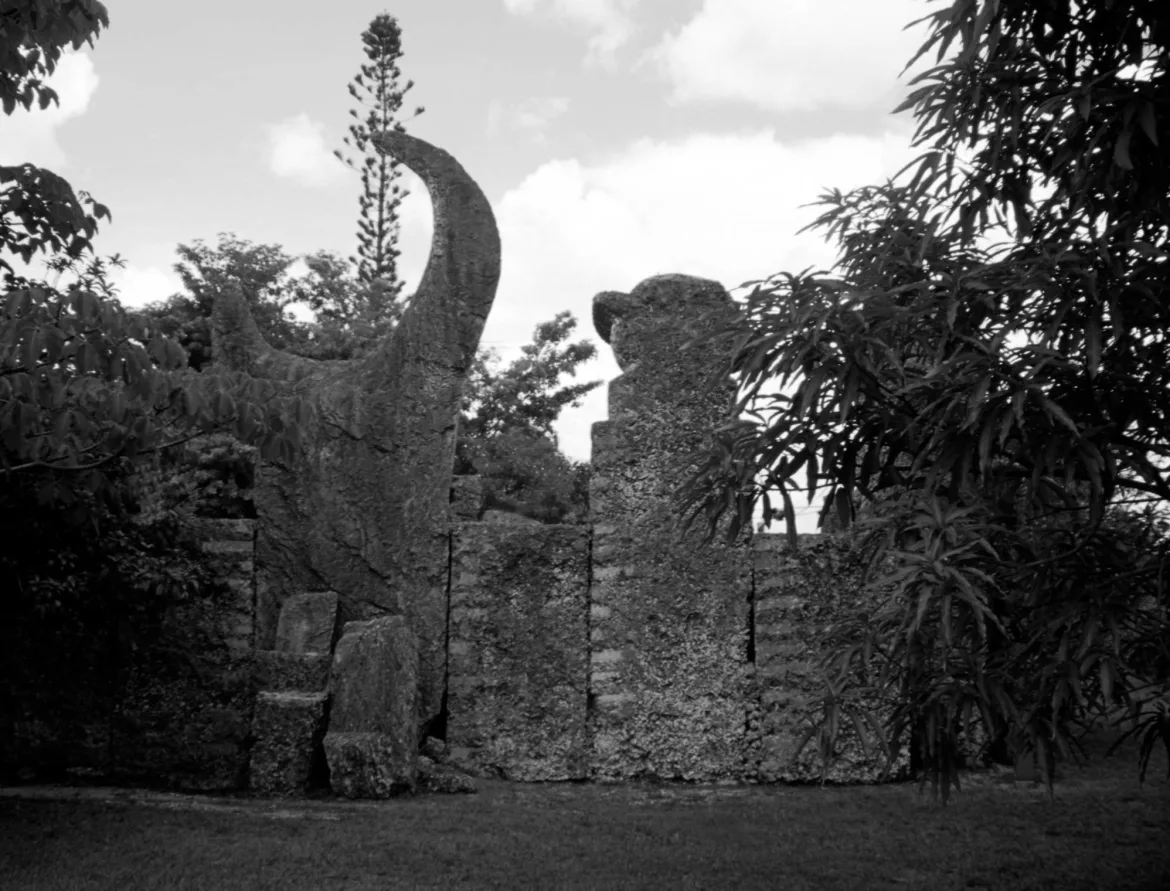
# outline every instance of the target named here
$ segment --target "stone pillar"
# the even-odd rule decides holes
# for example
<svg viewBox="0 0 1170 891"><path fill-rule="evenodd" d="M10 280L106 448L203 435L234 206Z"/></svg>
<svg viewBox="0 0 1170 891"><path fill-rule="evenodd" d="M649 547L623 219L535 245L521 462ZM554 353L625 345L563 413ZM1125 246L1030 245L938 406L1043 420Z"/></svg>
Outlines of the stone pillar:
<svg viewBox="0 0 1170 891"><path fill-rule="evenodd" d="M716 541L704 548L698 528L681 540L672 495L687 473L686 456L701 446L707 433L730 416L734 393L731 383L708 387L723 358L684 345L711 322L706 313L732 314L735 305L718 282L678 275L649 278L628 294L605 291L594 299L594 324L625 372L609 385L609 420L593 426L593 468L590 493L594 537L590 613L590 727L593 744L591 776L605 781L643 776L705 781L738 779L744 774L747 648L750 601L750 563L744 548Z"/></svg>

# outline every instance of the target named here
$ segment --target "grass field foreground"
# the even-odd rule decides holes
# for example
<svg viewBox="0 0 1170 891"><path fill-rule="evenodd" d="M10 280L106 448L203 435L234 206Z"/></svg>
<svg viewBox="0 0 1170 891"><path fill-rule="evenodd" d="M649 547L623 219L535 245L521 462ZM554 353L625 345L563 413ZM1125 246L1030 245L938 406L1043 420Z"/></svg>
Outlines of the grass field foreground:
<svg viewBox="0 0 1170 891"><path fill-rule="evenodd" d="M1170 790L1164 753L1156 753L1144 786L1139 788L1132 750L1105 761L1062 768L1053 801L1041 785L1012 782L1008 773L967 775L962 789L945 808L909 784L874 787L712 787L640 784L625 786L484 782L478 796L423 796L385 802L307 801L288 802L110 793L102 800L32 800L11 789L0 800L0 887L7 891L135 891L139 889L249 889L563 888L846 889L1170 889ZM1089 750L1099 758L1103 744Z"/></svg>

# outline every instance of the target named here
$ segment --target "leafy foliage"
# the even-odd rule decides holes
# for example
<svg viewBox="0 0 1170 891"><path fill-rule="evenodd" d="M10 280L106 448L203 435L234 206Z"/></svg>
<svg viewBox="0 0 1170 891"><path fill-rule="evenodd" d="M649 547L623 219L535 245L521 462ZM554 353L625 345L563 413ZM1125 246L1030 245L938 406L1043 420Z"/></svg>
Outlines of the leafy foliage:
<svg viewBox="0 0 1170 891"><path fill-rule="evenodd" d="M33 283L8 291L3 310L0 348L0 466L9 474L45 469L83 474L87 485L101 489L104 468L120 458L131 458L183 442L201 433L228 430L244 441L258 443L264 455L281 456L298 447L300 425L306 422L309 409L302 401L277 398L271 384L224 370L200 375L187 368L183 350L138 316L125 314L115 298L101 296L77 281L63 294ZM62 494L59 484L47 481L46 500ZM96 260L89 271L102 278L104 265Z"/></svg>
<svg viewBox="0 0 1170 891"><path fill-rule="evenodd" d="M298 299L315 313L316 323L306 328L306 338L292 347L296 352L314 358L354 358L363 354L385 339L400 321L406 304L400 299L401 285L396 286L388 279L379 277L367 283L351 275L349 261L331 252L320 251L305 258L310 270L309 276L289 283Z"/></svg>
<svg viewBox="0 0 1170 891"><path fill-rule="evenodd" d="M190 367L202 371L211 361L211 318L216 301L230 282L239 281L261 334L275 347L316 359L345 359L355 357L371 347L395 327L403 311L381 279L366 285L351 277L345 260L324 250L305 257L310 272L302 278L289 277L288 268L296 261L278 245L258 245L225 231L214 248L198 238L190 245L181 244L175 249L182 260L174 266L188 292L145 307L142 314L156 321L161 331L179 342L186 351ZM294 304L307 305L316 315L316 322L298 322L288 310Z"/></svg>
<svg viewBox="0 0 1170 891"><path fill-rule="evenodd" d="M16 166L0 166L0 243L28 264L38 251L78 259L86 251L92 251L91 241L97 230L97 219L111 219L109 209L93 200L85 191L75 194L67 181L50 171L28 164ZM0 257L0 264L7 286L12 287L16 279L12 265ZM85 205L92 206L93 214L87 212Z"/></svg>
<svg viewBox="0 0 1170 891"><path fill-rule="evenodd" d="M35 100L41 111L60 99L44 80L55 71L65 44L75 49L92 42L103 25L108 27L108 14L103 4L92 0L39 0L5 6L0 12L0 104L8 116L20 105L28 111ZM111 219L108 208L94 201L84 190L76 195L66 180L47 170L26 163L14 166L0 166L0 245L20 256L27 264L36 252L66 253L73 260L89 249L99 218ZM14 268L0 256L0 267L7 287L15 286ZM86 211L85 204L93 207L92 215Z"/></svg>
<svg viewBox="0 0 1170 891"><path fill-rule="evenodd" d="M596 347L588 341L568 342L578 322L567 310L535 328L532 342L522 348L522 355L506 367L500 369L498 355L492 350L481 351L476 357L465 389L455 473L478 473L485 481L486 506L513 510L547 522L583 521L587 514L588 467L568 460L558 451L552 426L564 407L579 405L582 397L600 385L600 381L562 385L562 377L575 375L579 365L596 356Z"/></svg>
<svg viewBox="0 0 1170 891"><path fill-rule="evenodd" d="M109 210L80 194L95 212L89 216L66 180L30 164L0 168L0 247L29 261L37 250L50 253L49 269L77 274L66 290L18 275L4 261L4 292L0 297L0 473L0 515L17 524L3 538L4 577L25 591L24 582L54 600L53 590L92 590L108 568L133 591L157 568L166 577L181 566L173 541L151 544L153 532L141 524L132 528L121 524L134 500L128 480L135 460L207 432L226 430L270 456L285 455L297 446L299 425L308 420L308 408L298 400L276 399L269 385L231 374L198 375L187 367L184 351L147 320L124 311L106 277L107 263L95 258L85 268L78 265L97 229L96 217L109 218ZM0 9L0 93L6 115L37 98L42 109L56 96L42 79L52 73L66 42L78 47L109 22L103 5L85 0L35 1ZM56 522L60 535L40 534L38 541L55 544L50 550L26 545L25 534ZM104 522L107 534L99 541L94 532ZM150 563L147 551L163 562Z"/></svg>
<svg viewBox="0 0 1170 891"><path fill-rule="evenodd" d="M91 46L101 28L109 26L108 12L104 4L95 0L26 0L18 3L6 3L0 11L0 102L6 115L11 114L18 104L29 110L35 100L42 111L52 102L60 103L56 93L43 79L53 73L67 44L76 50L86 43Z"/></svg>
<svg viewBox="0 0 1170 891"><path fill-rule="evenodd" d="M155 454L152 461L139 461L134 480L140 518L153 518L172 514L186 519L197 517L253 519L256 515L252 494L256 472L257 448L243 444L227 432L202 436Z"/></svg>
<svg viewBox="0 0 1170 891"><path fill-rule="evenodd" d="M553 434L552 425L565 407L579 405L582 398L599 385L599 381L561 386L562 377L575 375L577 366L596 357L596 347L586 340L565 344L576 328L577 321L569 311L563 311L549 321L535 326L532 342L521 348L521 356L505 368L499 368L498 354L491 350L482 351L476 356L465 392L461 429L466 437L487 438L513 429L547 437Z"/></svg>
<svg viewBox="0 0 1170 891"><path fill-rule="evenodd" d="M393 129L400 132L405 129L396 118L404 97L414 83L409 80L403 88L398 89L399 69L396 61L402 56L400 27L394 16L384 13L375 17L361 36L367 61L348 88L350 95L369 110L363 119L355 109L349 112L356 122L349 127L350 136L343 139L346 146L365 155L360 171L363 189L359 202L358 257L350 259L356 267L358 280L369 284L381 278L389 291L391 302L399 296L403 285L397 276L398 207L408 192L396 183L401 176L400 165L394 158L376 150L370 141L373 134ZM345 158L339 149L333 154L351 169L360 170L351 158ZM425 111L420 105L415 112L415 117Z"/></svg>
<svg viewBox="0 0 1170 891"><path fill-rule="evenodd" d="M884 609L847 631L830 669L862 690L881 691L891 704L890 739L908 730L945 798L953 781L961 727L977 716L992 736L1010 734L1015 751L1036 750L1050 788L1055 760L1069 755L1069 724L1091 712L1125 706L1143 737L1141 771L1157 738L1170 749L1170 691L1166 668L1165 529L1154 507L1170 495L1170 443L1163 420L1170 408L1167 284L1170 171L1160 144L1170 125L1170 35L1160 5L1140 0L1078 3L957 0L927 17L932 32L921 53L938 50L938 64L919 77L906 104L918 120L916 144L926 149L897 182L821 197L826 212L814 223L841 246L836 273L782 274L754 285L736 325L716 333L711 342L732 352L745 419L718 431L695 476L680 494L690 522L702 518L711 533L725 516L732 537L749 524L756 503L793 521L792 493L827 489L826 508L845 526L859 516L859 544L874 557L876 589L890 592Z"/></svg>

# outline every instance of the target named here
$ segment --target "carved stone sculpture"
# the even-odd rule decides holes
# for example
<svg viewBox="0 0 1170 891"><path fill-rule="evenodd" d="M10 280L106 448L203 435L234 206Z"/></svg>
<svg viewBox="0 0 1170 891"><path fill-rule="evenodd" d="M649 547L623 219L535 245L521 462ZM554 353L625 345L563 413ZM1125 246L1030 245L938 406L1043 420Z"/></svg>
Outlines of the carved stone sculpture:
<svg viewBox="0 0 1170 891"><path fill-rule="evenodd" d="M341 622L403 614L419 641L420 724L423 728L440 710L445 663L447 525L457 419L464 382L495 295L500 266L500 242L492 210L481 190L449 154L405 133L387 132L372 137L379 150L391 154L421 177L432 199L434 227L430 256L420 284L396 329L360 360L314 361L275 349L264 341L239 290L218 301L213 315L214 357L227 367L278 383L284 391L304 396L316 409L317 423L304 433L304 454L291 466L267 462L259 472L254 494L259 523L257 546L259 646L271 648L280 604L290 594L328 589L339 593Z"/></svg>

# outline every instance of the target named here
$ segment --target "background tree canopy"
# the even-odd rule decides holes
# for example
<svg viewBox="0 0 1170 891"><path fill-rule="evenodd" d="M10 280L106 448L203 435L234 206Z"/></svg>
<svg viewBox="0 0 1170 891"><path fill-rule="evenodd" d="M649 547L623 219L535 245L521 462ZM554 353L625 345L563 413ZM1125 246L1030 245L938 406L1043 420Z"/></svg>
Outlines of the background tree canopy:
<svg viewBox="0 0 1170 891"><path fill-rule="evenodd" d="M844 631L834 669L852 680L825 696L826 727L848 712L886 735L907 731L945 794L954 775L959 730L975 717L1018 750L1035 749L1051 783L1054 759L1068 755L1070 721L1093 710L1127 706L1142 737L1142 772L1157 738L1170 749L1170 659L1166 620L1166 537L1161 512L1170 491L1170 365L1167 234L1170 221L1170 7L1154 1L955 0L927 16L930 34L918 56L934 53L938 64L917 78L905 105L917 118L921 156L891 183L822 196L823 213L815 224L841 247L836 271L781 274L754 286L737 324L713 337L712 347L731 351L745 419L718 431L681 497L689 522L703 521L712 534L723 517L732 537L749 524L756 505L785 516L794 539L793 493L827 491L825 507L847 526L858 508L860 541L889 572L875 572L874 584L891 592L884 610ZM861 692L878 690L894 708L891 723L851 708Z"/></svg>
<svg viewBox="0 0 1170 891"><path fill-rule="evenodd" d="M521 356L502 369L497 356L491 349L478 352L465 388L456 457L456 473L476 473L485 479L485 505L519 512L546 522L585 522L588 511L588 465L571 461L558 450L553 424L565 407L579 405L583 397L600 385L600 381L562 384L562 378L575 376L580 365L596 356L596 347L586 340L568 343L578 321L566 310L549 321L536 326L532 342L521 349Z"/></svg>

